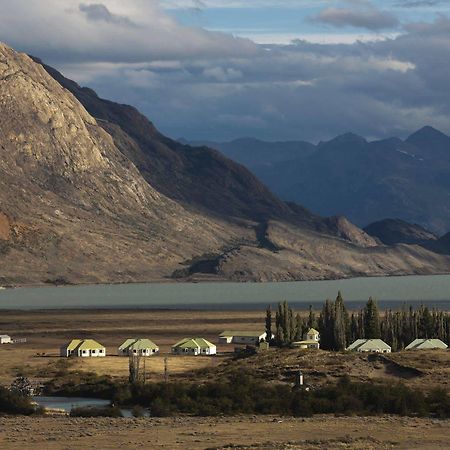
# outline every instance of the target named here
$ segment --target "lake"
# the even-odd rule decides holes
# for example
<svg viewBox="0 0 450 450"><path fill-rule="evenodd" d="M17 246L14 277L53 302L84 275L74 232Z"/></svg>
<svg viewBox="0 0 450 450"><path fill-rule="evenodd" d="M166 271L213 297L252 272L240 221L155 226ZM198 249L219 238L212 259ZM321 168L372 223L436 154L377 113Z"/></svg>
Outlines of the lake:
<svg viewBox="0 0 450 450"><path fill-rule="evenodd" d="M45 396L34 396L32 399L40 406L47 408L63 410L69 413L73 408L86 407L104 407L110 405L110 401L108 400L91 398L75 397L67 397Z"/></svg>
<svg viewBox="0 0 450 450"><path fill-rule="evenodd" d="M299 307L307 308L309 304L321 303L327 298L334 298L340 289L349 308L360 308L371 295L378 300L381 308L398 307L404 302L414 305L425 303L429 306L444 309L450 309L450 274L436 276L421 276L358 278L342 280L269 283L161 283L104 285L22 288L0 290L0 309L66 309L89 308L162 308L185 309L246 309L259 308L285 300Z"/></svg>

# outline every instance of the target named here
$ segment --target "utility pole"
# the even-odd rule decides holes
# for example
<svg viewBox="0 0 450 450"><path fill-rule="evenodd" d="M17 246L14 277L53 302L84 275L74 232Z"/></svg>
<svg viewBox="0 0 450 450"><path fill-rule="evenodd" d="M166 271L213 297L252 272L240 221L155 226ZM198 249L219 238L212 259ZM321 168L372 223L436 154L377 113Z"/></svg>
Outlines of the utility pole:
<svg viewBox="0 0 450 450"><path fill-rule="evenodd" d="M166 356L164 359L164 380L167 384L169 375L168 368L168 359Z"/></svg>
<svg viewBox="0 0 450 450"><path fill-rule="evenodd" d="M147 383L146 382L146 361L147 359L144 355L143 375L143 384Z"/></svg>

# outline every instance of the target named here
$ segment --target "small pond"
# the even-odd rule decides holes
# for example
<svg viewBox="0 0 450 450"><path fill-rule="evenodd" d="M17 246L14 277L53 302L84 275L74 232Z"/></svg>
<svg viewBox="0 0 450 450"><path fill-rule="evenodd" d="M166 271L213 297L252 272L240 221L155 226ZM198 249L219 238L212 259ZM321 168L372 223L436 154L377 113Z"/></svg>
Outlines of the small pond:
<svg viewBox="0 0 450 450"><path fill-rule="evenodd" d="M50 409L57 409L65 411L68 413L74 408L83 407L104 407L110 405L110 400L92 398L76 397L68 397L46 396L34 396L33 399L39 406ZM124 417L132 417L132 412L128 409L122 409L121 411Z"/></svg>

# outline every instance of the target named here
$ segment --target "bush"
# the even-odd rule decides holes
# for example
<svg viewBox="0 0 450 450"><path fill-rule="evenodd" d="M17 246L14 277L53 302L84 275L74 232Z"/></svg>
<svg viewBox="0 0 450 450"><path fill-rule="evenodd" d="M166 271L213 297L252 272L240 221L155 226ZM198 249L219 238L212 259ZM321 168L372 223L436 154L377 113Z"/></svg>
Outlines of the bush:
<svg viewBox="0 0 450 450"><path fill-rule="evenodd" d="M36 410L31 402L31 398L28 396L23 396L16 392L12 391L0 386L0 413L11 414L32 415Z"/></svg>
<svg viewBox="0 0 450 450"><path fill-rule="evenodd" d="M142 417L145 415L145 411L143 407L139 405L135 405L135 407L134 405L131 411L132 415L132 416L137 418Z"/></svg>
<svg viewBox="0 0 450 450"><path fill-rule="evenodd" d="M372 414L429 415L441 417L450 417L450 399L445 390L440 389L432 391L428 395L409 388L402 384L379 384L372 382L352 382L349 377L344 377L335 385L330 385L309 391L292 389L289 385L264 382L252 375L252 372L241 371L229 372L223 379L201 384L179 383L119 384L106 377L100 377L94 374L74 375L65 378L62 385L56 386L58 394L72 396L88 396L112 399L116 404L134 408L148 408L152 416L170 416L176 414L189 414L206 416L244 414L274 414L291 415L307 417L313 414Z"/></svg>
<svg viewBox="0 0 450 450"><path fill-rule="evenodd" d="M73 408L70 413L70 417L123 417L122 413L119 407L111 406L107 406L105 407L83 407Z"/></svg>
<svg viewBox="0 0 450 450"><path fill-rule="evenodd" d="M109 376L100 376L91 372L69 372L61 378L54 379L47 383L44 388L44 392L48 395L59 395L71 397L84 397L108 399L114 398L120 386L114 382Z"/></svg>

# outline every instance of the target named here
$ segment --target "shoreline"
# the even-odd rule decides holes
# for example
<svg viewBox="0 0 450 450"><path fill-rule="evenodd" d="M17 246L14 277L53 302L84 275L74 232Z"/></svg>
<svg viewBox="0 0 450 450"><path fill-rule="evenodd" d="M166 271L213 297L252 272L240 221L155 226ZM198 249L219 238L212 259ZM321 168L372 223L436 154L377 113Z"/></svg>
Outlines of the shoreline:
<svg viewBox="0 0 450 450"><path fill-rule="evenodd" d="M23 289L78 287L109 286L122 286L147 285L151 284L160 285L169 285L186 284L190 285L201 284L237 284L241 285L252 284L256 285L273 284L327 282L338 281L355 280L374 279L387 278L428 277L432 276L437 277L441 277L450 276L450 268L448 272L424 273L383 274L346 276L331 278L317 278L297 280L257 281L252 280L238 281L228 279L214 278L180 278L180 279L164 277L146 281L91 282L69 283L37 283L10 285L10 284L0 286L0 291L8 290Z"/></svg>

